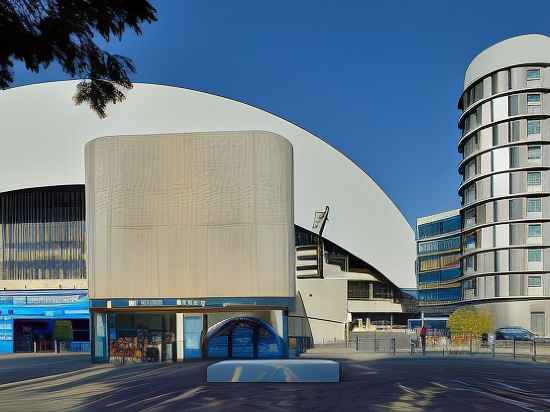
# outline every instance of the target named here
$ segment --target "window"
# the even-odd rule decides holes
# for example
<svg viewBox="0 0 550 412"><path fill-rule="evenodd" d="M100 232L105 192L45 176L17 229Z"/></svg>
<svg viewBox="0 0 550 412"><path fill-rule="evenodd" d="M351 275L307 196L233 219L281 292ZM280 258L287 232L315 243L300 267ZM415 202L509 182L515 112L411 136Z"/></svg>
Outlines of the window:
<svg viewBox="0 0 550 412"><path fill-rule="evenodd" d="M439 263L439 257L433 257L429 256L431 257L425 257L419 258L419 271L424 272L422 271L427 271L436 270L440 268Z"/></svg>
<svg viewBox="0 0 550 412"><path fill-rule="evenodd" d="M528 227L528 237L541 237L542 235L542 228L541 224L529 224Z"/></svg>
<svg viewBox="0 0 550 412"><path fill-rule="evenodd" d="M423 253L434 253L443 251L447 250L458 249L460 248L460 237L455 237L451 238L445 239L428 242L423 242L418 244L418 253L422 254Z"/></svg>
<svg viewBox="0 0 550 412"><path fill-rule="evenodd" d="M370 282L364 281L348 281L348 299L370 299Z"/></svg>
<svg viewBox="0 0 550 412"><path fill-rule="evenodd" d="M540 78L540 69L528 69L527 72L527 80L539 80Z"/></svg>
<svg viewBox="0 0 550 412"><path fill-rule="evenodd" d="M445 255L441 257L441 268L445 268L454 267L458 265L459 265L460 255L461 254L448 254L450 255Z"/></svg>
<svg viewBox="0 0 550 412"><path fill-rule="evenodd" d="M498 77L497 73L493 73L491 77L491 88L492 94L496 94L498 91Z"/></svg>
<svg viewBox="0 0 550 412"><path fill-rule="evenodd" d="M519 120L514 121L510 122L509 141L511 142L515 142L520 140L520 124Z"/></svg>
<svg viewBox="0 0 550 412"><path fill-rule="evenodd" d="M473 183L465 189L464 204L469 204L475 202L476 198L476 187L475 183Z"/></svg>
<svg viewBox="0 0 550 412"><path fill-rule="evenodd" d="M527 102L528 106L534 105L537 106L541 104L541 95L538 93L535 94L529 93L527 95Z"/></svg>
<svg viewBox="0 0 550 412"><path fill-rule="evenodd" d="M541 249L529 249L528 252L528 262L542 262L542 253Z"/></svg>
<svg viewBox="0 0 550 412"><path fill-rule="evenodd" d="M466 257L464 263L466 271L467 270L475 270L475 264L476 262L475 255L471 255Z"/></svg>
<svg viewBox="0 0 550 412"><path fill-rule="evenodd" d="M475 289L476 287L476 280L474 277L473 279L469 279L464 281L463 283L464 289Z"/></svg>
<svg viewBox="0 0 550 412"><path fill-rule="evenodd" d="M476 175L476 165L477 163L475 158L466 164L465 169L465 179L467 180Z"/></svg>
<svg viewBox="0 0 550 412"><path fill-rule="evenodd" d="M520 167L520 158L519 147L511 147L510 150L510 167L512 168L516 168Z"/></svg>
<svg viewBox="0 0 550 412"><path fill-rule="evenodd" d="M455 217L449 218L442 221L435 222L431 223L422 224L418 226L418 239L435 236L440 234L447 233L460 230L461 226L461 220L459 215Z"/></svg>
<svg viewBox="0 0 550 412"><path fill-rule="evenodd" d="M541 172L528 172L527 175L527 185L530 186L537 186L541 185Z"/></svg>
<svg viewBox="0 0 550 412"><path fill-rule="evenodd" d="M445 220L441 222L442 228L442 233L447 233L455 231L460 230L461 226L461 220L460 216L456 216Z"/></svg>
<svg viewBox="0 0 550 412"><path fill-rule="evenodd" d="M393 296L392 291L390 286L386 284L378 282L373 282L373 298L376 299L391 299Z"/></svg>
<svg viewBox="0 0 550 412"><path fill-rule="evenodd" d="M512 220L518 219L522 218L522 205L523 199L519 199L518 198L514 199L510 199L509 202L509 219Z"/></svg>
<svg viewBox="0 0 550 412"><path fill-rule="evenodd" d="M519 114L518 95L512 95L510 96L509 97L509 115L512 116L517 115Z"/></svg>
<svg viewBox="0 0 550 412"><path fill-rule="evenodd" d="M476 247L476 242L477 238L476 233L472 233L474 234L470 234L465 237L465 249L475 249Z"/></svg>
<svg viewBox="0 0 550 412"><path fill-rule="evenodd" d="M541 150L541 146L528 146L528 160L531 161L537 161L541 159L541 154L542 156Z"/></svg>
<svg viewBox="0 0 550 412"><path fill-rule="evenodd" d="M528 213L539 213L542 211L541 204L541 199L539 198L528 198L527 201L527 209Z"/></svg>
<svg viewBox="0 0 550 412"><path fill-rule="evenodd" d="M541 287L542 285L542 281L541 276L528 276L528 287Z"/></svg>
<svg viewBox="0 0 550 412"><path fill-rule="evenodd" d="M472 208L465 211L465 226L467 226L468 227L476 224L476 208Z"/></svg>
<svg viewBox="0 0 550 412"><path fill-rule="evenodd" d="M539 135L541 132L541 124L540 120L534 120L532 119L527 121L527 134L530 135Z"/></svg>
<svg viewBox="0 0 550 412"><path fill-rule="evenodd" d="M499 142L499 136L498 129L498 125L494 125L492 128L492 142L493 146L498 146Z"/></svg>

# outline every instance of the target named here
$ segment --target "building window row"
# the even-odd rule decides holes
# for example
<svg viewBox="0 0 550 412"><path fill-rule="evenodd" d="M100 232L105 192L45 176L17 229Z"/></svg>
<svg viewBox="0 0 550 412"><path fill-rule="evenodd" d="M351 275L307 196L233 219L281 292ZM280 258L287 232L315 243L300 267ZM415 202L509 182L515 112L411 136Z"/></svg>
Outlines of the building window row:
<svg viewBox="0 0 550 412"><path fill-rule="evenodd" d="M542 93L520 93L504 97L500 97L479 106L464 118L462 129L462 134L464 135L477 128L490 123L504 120L508 117L529 114L538 114L542 112Z"/></svg>
<svg viewBox="0 0 550 412"><path fill-rule="evenodd" d="M544 270L544 249L539 248L517 249L503 249L495 251L480 252L462 257L462 267L465 274L492 272L522 271L526 270L533 271L540 271Z"/></svg>
<svg viewBox="0 0 550 412"><path fill-rule="evenodd" d="M501 221L525 219L523 218L539 219L543 217L542 210L543 197L531 197L529 198L522 198L504 199L479 205L465 210L464 213L464 228L468 228L477 225L481 225L489 223L495 223Z"/></svg>
<svg viewBox="0 0 550 412"><path fill-rule="evenodd" d="M418 271L421 272L431 271L456 267L460 264L460 254L455 253L449 254L437 256L418 257Z"/></svg>
<svg viewBox="0 0 550 412"><path fill-rule="evenodd" d="M487 153L487 149L494 147L527 140L527 141L538 140L542 139L542 134L544 121L540 119L520 119L507 122L503 122L477 132L466 140L462 147L462 153L463 159L467 158L481 150L486 150L482 154Z"/></svg>
<svg viewBox="0 0 550 412"><path fill-rule="evenodd" d="M418 253L420 254L431 253L435 253L449 250L458 249L460 248L460 236L450 238L418 243Z"/></svg>
<svg viewBox="0 0 550 412"><path fill-rule="evenodd" d="M512 172L500 173L485 177L474 182L469 183L463 188L462 195L462 205L467 206L477 202L492 198L496 198L520 193L538 193L543 192L548 185L547 178L547 171L516 171Z"/></svg>
<svg viewBox="0 0 550 412"><path fill-rule="evenodd" d="M418 295L419 303L422 304L452 302L460 300L462 296L462 291L460 287L453 288L443 288L423 290L419 290Z"/></svg>
<svg viewBox="0 0 550 412"><path fill-rule="evenodd" d="M417 276L417 280L419 285L426 284L430 284L443 282L447 282L459 278L461 275L461 271L459 266L454 268L438 270L418 273Z"/></svg>
<svg viewBox="0 0 550 412"><path fill-rule="evenodd" d="M446 219L434 222L418 225L417 232L418 239L422 239L441 235L457 231L461 229L461 220L460 216L453 216L453 217Z"/></svg>
<svg viewBox="0 0 550 412"><path fill-rule="evenodd" d="M509 274L482 276L465 280L462 282L463 294L465 300L476 298L489 298L500 297L523 296L540 296L544 295L543 288L547 289L550 283L550 274L539 275L523 274Z"/></svg>
<svg viewBox="0 0 550 412"><path fill-rule="evenodd" d="M476 176L506 170L512 168L521 168L542 165L543 155L543 149L541 144L524 145L498 148L488 152L483 153L473 158L464 164L463 175L465 181L470 179Z"/></svg>
<svg viewBox="0 0 550 412"><path fill-rule="evenodd" d="M348 299L373 300L384 299L393 299L394 295L392 286L386 283L369 281L354 281L350 280L348 283Z"/></svg>
<svg viewBox="0 0 550 412"><path fill-rule="evenodd" d="M465 110L469 107L485 97L491 96L500 93L513 89L518 89L528 87L537 87L542 79L542 71L540 67L514 67L516 68L506 69L496 72L485 78L479 80L468 88L463 94L462 109Z"/></svg>

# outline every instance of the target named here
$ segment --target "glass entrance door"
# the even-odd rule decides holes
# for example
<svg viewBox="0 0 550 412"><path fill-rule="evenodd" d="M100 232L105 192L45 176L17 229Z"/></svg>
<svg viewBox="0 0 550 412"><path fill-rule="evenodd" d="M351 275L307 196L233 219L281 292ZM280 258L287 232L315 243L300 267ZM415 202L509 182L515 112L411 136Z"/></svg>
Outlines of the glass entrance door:
<svg viewBox="0 0 550 412"><path fill-rule="evenodd" d="M531 329L536 335L541 336L545 336L545 313L543 312L532 312L531 315Z"/></svg>

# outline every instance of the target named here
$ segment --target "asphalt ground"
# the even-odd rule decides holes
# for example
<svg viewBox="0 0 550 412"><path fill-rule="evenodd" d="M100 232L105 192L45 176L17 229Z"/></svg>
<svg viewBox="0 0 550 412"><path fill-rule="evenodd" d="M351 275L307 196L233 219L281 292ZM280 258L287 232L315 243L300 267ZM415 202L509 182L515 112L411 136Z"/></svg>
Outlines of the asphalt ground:
<svg viewBox="0 0 550 412"><path fill-rule="evenodd" d="M212 362L202 361L173 364L142 364L120 367L105 365L91 365L84 355L0 358L0 379L6 383L0 384L0 411L89 411L113 410L150 411L178 410L187 411L384 411L541 411L550 410L550 364L544 363L461 356L451 357L395 356L368 354L315 354L305 356L339 360L342 366L343 378L342 383L320 384L206 383L206 368Z"/></svg>

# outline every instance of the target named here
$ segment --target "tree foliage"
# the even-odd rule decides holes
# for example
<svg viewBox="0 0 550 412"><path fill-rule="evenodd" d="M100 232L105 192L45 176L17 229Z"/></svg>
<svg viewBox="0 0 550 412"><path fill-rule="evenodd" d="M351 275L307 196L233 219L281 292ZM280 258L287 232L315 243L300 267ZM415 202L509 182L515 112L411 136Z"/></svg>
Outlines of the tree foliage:
<svg viewBox="0 0 550 412"><path fill-rule="evenodd" d="M72 322L69 320L56 320L54 328L54 339L61 341L68 341L72 340L73 336Z"/></svg>
<svg viewBox="0 0 550 412"><path fill-rule="evenodd" d="M84 79L78 85L74 100L76 104L87 103L103 119L106 115L106 108L109 103L115 104L125 99L124 90L133 88L128 74L135 72L135 67L129 58L107 52L99 47L95 40L100 37L107 41L113 38L120 40L124 32L129 29L140 35L142 31L142 24L156 21L156 9L146 0L0 0L0 89L8 88L14 81L13 67L16 60L23 62L28 70L36 73L55 62L59 63L63 71L72 77Z"/></svg>
<svg viewBox="0 0 550 412"><path fill-rule="evenodd" d="M448 325L453 335L467 334L471 334L475 337L480 337L482 334L491 332L493 328L492 320L492 316L490 312L483 310L478 310L474 308L466 307L458 309L451 314L448 321Z"/></svg>

